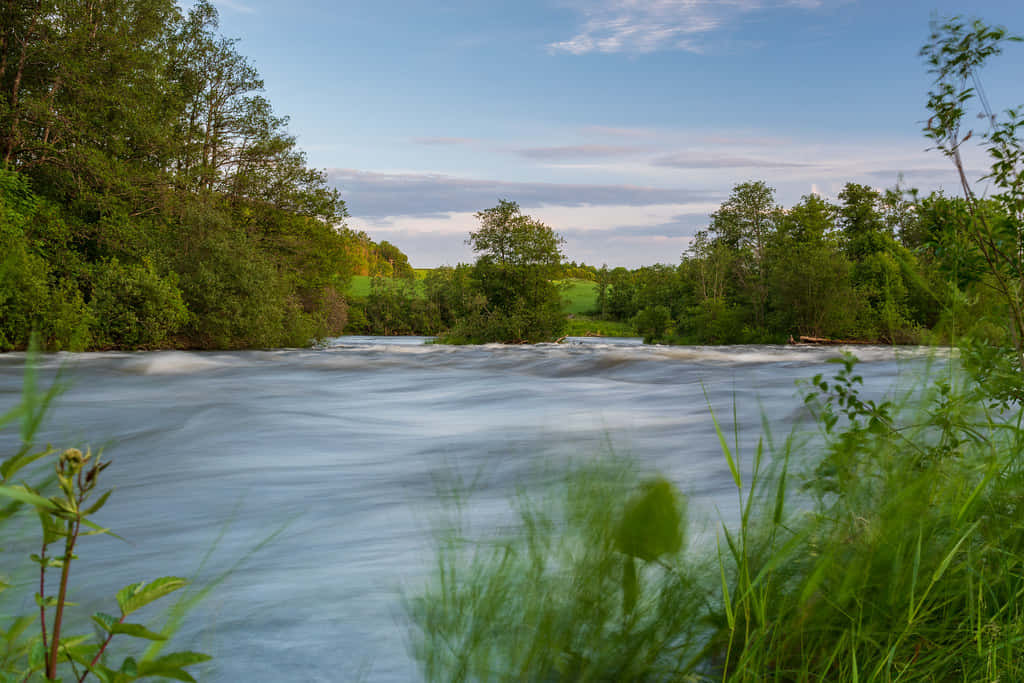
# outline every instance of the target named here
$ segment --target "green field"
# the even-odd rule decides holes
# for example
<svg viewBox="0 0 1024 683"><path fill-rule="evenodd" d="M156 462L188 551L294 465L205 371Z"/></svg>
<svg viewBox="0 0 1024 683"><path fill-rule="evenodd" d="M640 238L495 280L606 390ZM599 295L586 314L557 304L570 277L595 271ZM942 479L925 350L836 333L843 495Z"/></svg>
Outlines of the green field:
<svg viewBox="0 0 1024 683"><path fill-rule="evenodd" d="M361 275L354 275L346 291L348 296L356 298L364 298L370 295L373 277ZM416 274L417 292L422 295L422 281L429 269L415 269ZM388 281L397 280L401 281L400 278L383 278Z"/></svg>
<svg viewBox="0 0 1024 683"><path fill-rule="evenodd" d="M560 282L566 287L563 291L563 309L566 313L577 315L591 313L597 309L597 285L592 281L577 279L569 279Z"/></svg>

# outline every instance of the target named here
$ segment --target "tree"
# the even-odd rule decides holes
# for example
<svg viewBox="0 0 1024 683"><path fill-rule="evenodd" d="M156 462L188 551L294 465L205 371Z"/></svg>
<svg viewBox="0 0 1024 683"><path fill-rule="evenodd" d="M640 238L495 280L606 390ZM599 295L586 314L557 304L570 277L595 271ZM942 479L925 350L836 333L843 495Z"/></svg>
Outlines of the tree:
<svg viewBox="0 0 1024 683"><path fill-rule="evenodd" d="M524 214L515 202L500 200L498 206L476 213L481 229L471 233L467 241L478 255L473 271L473 282L487 302L486 309L463 334L475 341L498 341L505 342L554 340L565 327L565 318L561 311L561 296L559 288L552 280L558 276L561 267L563 239L548 226Z"/></svg>
<svg viewBox="0 0 1024 683"><path fill-rule="evenodd" d="M711 215L712 221L708 229L717 241L737 254L735 274L738 280L749 293L754 303L755 325L761 331L765 327L768 293L767 248L781 212L774 201L774 190L761 181L751 181L736 185L727 199L718 210Z"/></svg>

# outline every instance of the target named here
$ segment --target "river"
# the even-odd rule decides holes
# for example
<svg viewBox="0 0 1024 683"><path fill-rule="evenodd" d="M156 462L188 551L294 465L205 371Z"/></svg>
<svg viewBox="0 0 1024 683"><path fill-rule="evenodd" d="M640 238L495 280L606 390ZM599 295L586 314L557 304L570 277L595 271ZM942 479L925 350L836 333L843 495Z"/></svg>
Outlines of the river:
<svg viewBox="0 0 1024 683"><path fill-rule="evenodd" d="M806 416L795 381L838 369L824 362L839 355L835 348L749 346L727 347L651 347L629 339L571 339L560 345L456 347L423 344L423 338L342 337L319 349L230 352L121 352L42 356L42 379L51 380L59 369L68 386L52 410L39 441L102 448L114 464L102 475L117 491L96 519L130 542L104 537L86 537L74 569L72 596L86 610L116 611L112 596L124 584L168 574L196 577L199 585L242 561L189 615L174 644L213 654L215 660L197 670L203 681L409 681L418 676L407 651L408 630L401 599L425 584L432 557L432 536L440 509L438 490L457 477L473 483L468 511L480 524L501 521L518 486L542 486L544 465L615 452L668 475L691 499L691 517L709 524L735 514L735 490L710 419L705 394L731 437L734 405L744 457L761 432L762 414L780 439ZM906 384L926 365L921 351L855 346L868 395L880 396ZM33 608L31 578L22 568L26 529L19 537L3 540L3 572L15 575L14 594L28 597L11 608L27 611ZM0 414L18 400L26 355L0 354ZM16 443L15 429L0 433L0 453L9 454Z"/></svg>

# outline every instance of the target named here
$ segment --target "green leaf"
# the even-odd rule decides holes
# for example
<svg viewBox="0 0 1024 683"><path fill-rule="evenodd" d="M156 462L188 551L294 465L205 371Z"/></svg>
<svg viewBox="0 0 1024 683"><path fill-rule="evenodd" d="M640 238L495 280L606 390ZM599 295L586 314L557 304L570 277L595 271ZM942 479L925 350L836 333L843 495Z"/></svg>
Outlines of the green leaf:
<svg viewBox="0 0 1024 683"><path fill-rule="evenodd" d="M42 607L51 607L57 605L57 598L53 596L47 596L44 600L38 592L34 594L36 605Z"/></svg>
<svg viewBox="0 0 1024 683"><path fill-rule="evenodd" d="M663 555L677 553L682 546L683 539L682 535L683 519L680 496L669 481L659 478L641 485L641 490L627 501L622 518L616 531L616 546L619 551L630 556L652 561Z"/></svg>
<svg viewBox="0 0 1024 683"><path fill-rule="evenodd" d="M130 542L126 539L111 531L107 528L101 527L95 523L87 519L82 519L81 521L83 525L90 527L94 531L86 532L82 535L97 535L101 534L110 536L126 543Z"/></svg>
<svg viewBox="0 0 1024 683"><path fill-rule="evenodd" d="M128 636L150 640L159 641L166 640L167 636L150 630L141 624L127 623L117 623L109 630L113 634L123 634Z"/></svg>
<svg viewBox="0 0 1024 683"><path fill-rule="evenodd" d="M92 621L98 625L103 630L108 633L111 633L113 627L118 624L118 619L108 614L100 612L96 612L92 617Z"/></svg>
<svg viewBox="0 0 1024 683"><path fill-rule="evenodd" d="M136 660L132 657L127 657L122 663L119 672L131 677L137 677L139 674L138 666Z"/></svg>
<svg viewBox="0 0 1024 683"><path fill-rule="evenodd" d="M195 679L182 668L210 660L211 656L200 653L185 651L170 654L151 661L144 661L139 664L139 676L160 676L190 683L195 683Z"/></svg>
<svg viewBox="0 0 1024 683"><path fill-rule="evenodd" d="M28 665L31 671L39 670L43 668L45 661L45 650L41 640L37 640L34 644L30 652Z"/></svg>
<svg viewBox="0 0 1024 683"><path fill-rule="evenodd" d="M57 506L53 504L50 500L26 490L24 486L20 486L0 485L0 495L9 498L40 508L53 511L57 511Z"/></svg>
<svg viewBox="0 0 1024 683"><path fill-rule="evenodd" d="M3 635L3 638L9 643L13 643L24 632L27 627L35 621L36 616L22 616L17 619L4 631L0 631Z"/></svg>
<svg viewBox="0 0 1024 683"><path fill-rule="evenodd" d="M54 452L52 448L48 448L40 452L14 456L4 461L0 466L0 479L7 481L20 470L33 462L49 455Z"/></svg>
<svg viewBox="0 0 1024 683"><path fill-rule="evenodd" d="M706 389L702 384L702 388L712 421L723 453L726 458L735 483L738 489L742 489L741 477L735 460L713 411Z"/></svg>
<svg viewBox="0 0 1024 683"><path fill-rule="evenodd" d="M102 508L106 503L113 491L113 489L107 491L99 498L97 502L85 510L84 514L89 515L93 514Z"/></svg>
<svg viewBox="0 0 1024 683"><path fill-rule="evenodd" d="M117 595L117 600L123 617L154 601L185 586L188 581L179 577L161 577L149 583L137 583L125 587Z"/></svg>

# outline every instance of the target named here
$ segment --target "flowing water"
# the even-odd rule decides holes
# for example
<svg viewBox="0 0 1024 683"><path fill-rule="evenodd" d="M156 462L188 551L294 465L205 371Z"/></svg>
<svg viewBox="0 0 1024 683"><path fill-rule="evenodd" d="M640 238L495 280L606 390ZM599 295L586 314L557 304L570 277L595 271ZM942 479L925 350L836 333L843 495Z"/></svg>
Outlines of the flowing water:
<svg viewBox="0 0 1024 683"><path fill-rule="evenodd" d="M199 673L208 681L408 681L418 677L407 652L408 626L403 617L402 595L415 593L427 579L432 558L432 537L441 509L439 491L460 478L472 492L467 513L482 526L507 518L509 498L522 486L539 488L561 462L615 453L635 459L641 467L664 472L691 498L691 517L709 524L735 515L736 494L708 412L708 400L732 439L734 410L742 452L748 459L765 418L779 440L807 416L794 381L835 372L836 348L758 347L650 347L633 340L572 339L561 345L454 347L423 344L424 338L341 338L317 350L61 354L42 357L43 379L60 372L69 385L50 414L40 441L102 448L115 463L103 475L118 490L96 519L130 542L96 536L84 539L71 590L84 610L114 611L113 594L124 584L163 575L197 576L200 584L236 567L188 617L174 644L213 654L216 659ZM927 363L921 351L855 346L868 395L879 396L911 384ZM0 414L18 401L25 354L0 355ZM31 528L27 524L20 539L4 539L1 571L27 583L32 577L18 570ZM31 610L33 589L25 584L13 593L28 599L2 609ZM10 453L17 437L11 429L0 435L0 453Z"/></svg>

